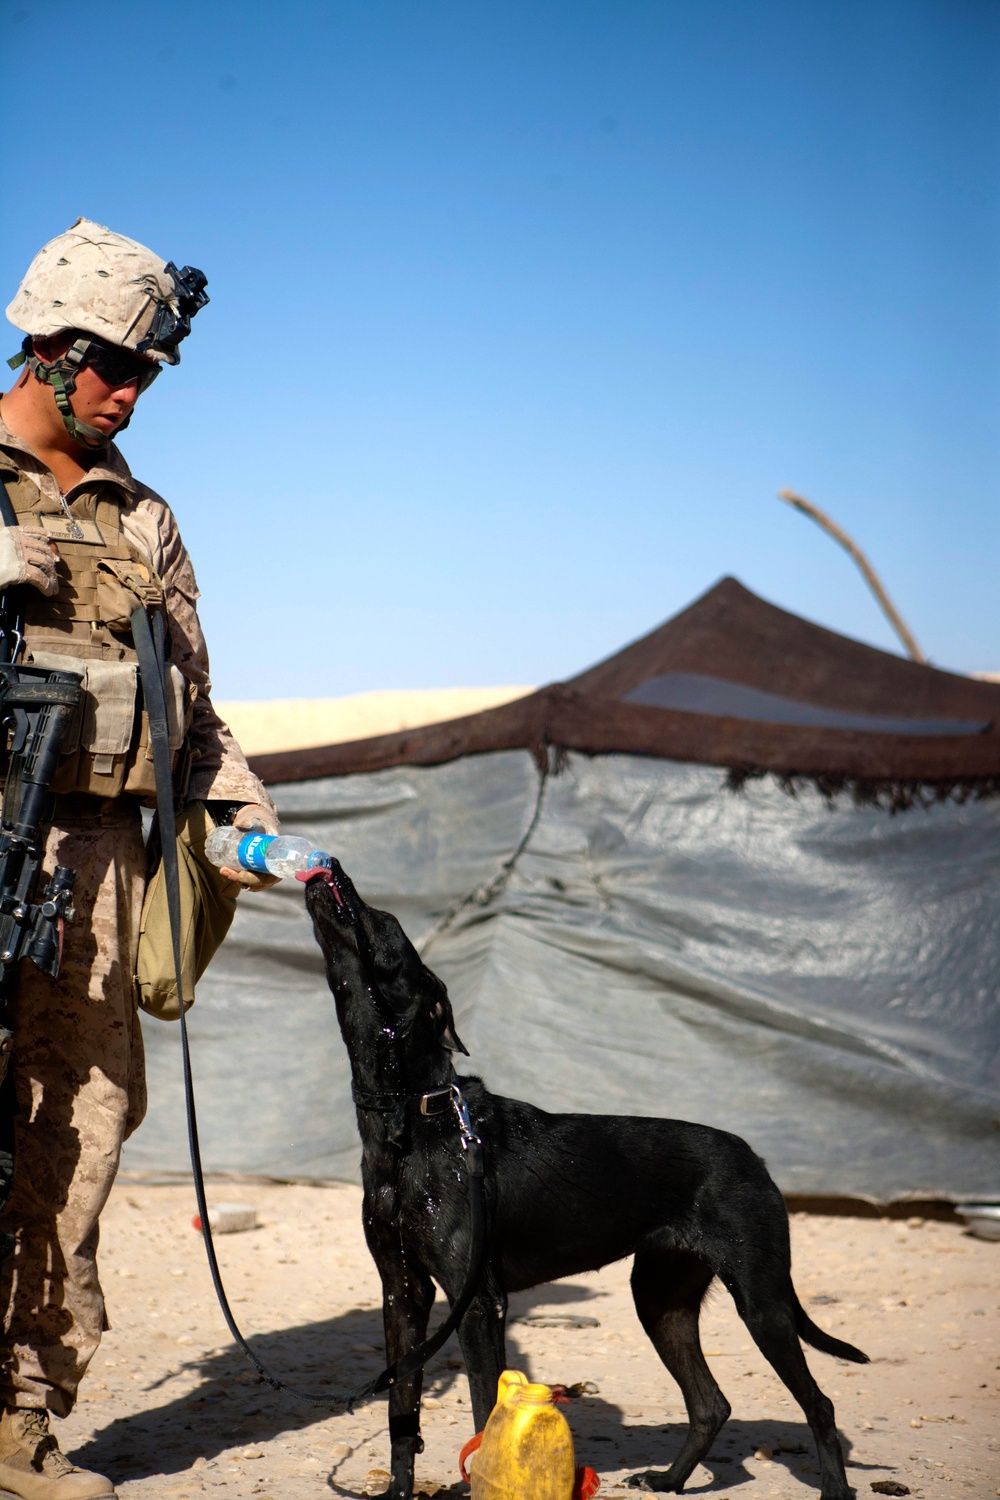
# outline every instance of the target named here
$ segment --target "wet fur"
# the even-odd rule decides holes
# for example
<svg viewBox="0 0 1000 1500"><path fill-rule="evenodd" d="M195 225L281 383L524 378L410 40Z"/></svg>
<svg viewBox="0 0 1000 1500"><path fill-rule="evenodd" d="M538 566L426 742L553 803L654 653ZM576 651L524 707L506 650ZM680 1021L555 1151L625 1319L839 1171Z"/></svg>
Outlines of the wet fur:
<svg viewBox="0 0 1000 1500"><path fill-rule="evenodd" d="M458 1327L477 1431L482 1429L495 1401L498 1377L505 1365L505 1323L508 1293L591 1270L633 1254L632 1291L641 1324L684 1395L690 1426L680 1452L667 1470L634 1476L645 1490L680 1491L731 1412L700 1350L698 1327L700 1305L715 1276L727 1287L756 1344L803 1409L817 1445L823 1500L850 1498L832 1405L816 1384L805 1361L800 1339L829 1354L864 1363L866 1355L818 1329L801 1307L792 1284L787 1212L764 1164L740 1137L705 1126L667 1119L551 1113L490 1093L477 1077L460 1082L485 1149L488 1244L479 1290ZM452 1303L462 1290L469 1259L469 1212L463 1155L453 1115L424 1118L410 1109L405 1116L359 1108L366 1238L382 1279L386 1357L395 1361L424 1338L437 1281ZM336 863L329 882L310 881L306 896L358 1089L420 1095L450 1081L452 1051L460 1049L445 986L423 964L395 918L366 906ZM400 1382L390 1391L391 1500L410 1500L419 1435L420 1375Z"/></svg>

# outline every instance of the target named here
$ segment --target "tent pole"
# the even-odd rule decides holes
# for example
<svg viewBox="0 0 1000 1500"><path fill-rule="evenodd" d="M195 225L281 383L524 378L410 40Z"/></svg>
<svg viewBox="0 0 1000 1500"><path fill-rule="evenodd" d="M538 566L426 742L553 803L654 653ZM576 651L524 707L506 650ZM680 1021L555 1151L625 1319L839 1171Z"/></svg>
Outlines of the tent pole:
<svg viewBox="0 0 1000 1500"><path fill-rule="evenodd" d="M780 498L811 518L849 553L861 571L879 604L902 643L910 659L921 664L926 664L927 660L905 623L893 605L874 570L861 550L845 532L822 511L808 500L788 489L779 491Z"/></svg>

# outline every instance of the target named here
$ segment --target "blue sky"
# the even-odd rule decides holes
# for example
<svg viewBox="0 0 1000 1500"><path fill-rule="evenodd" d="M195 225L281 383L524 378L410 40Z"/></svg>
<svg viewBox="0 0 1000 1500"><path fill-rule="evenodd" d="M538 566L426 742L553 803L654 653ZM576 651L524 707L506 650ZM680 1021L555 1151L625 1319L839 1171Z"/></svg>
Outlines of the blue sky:
<svg viewBox="0 0 1000 1500"><path fill-rule="evenodd" d="M274 5L0 0L7 212L0 261L7 302L37 247L83 212L208 273L211 299L174 369L143 400L122 447L136 472L171 500L196 563L218 697L320 696L376 688L543 682L574 673L670 616L727 572L783 607L892 650L896 642L845 553L774 498L787 485L825 507L865 547L929 658L954 670L1000 669L998 593L1000 9L989 0L314 0Z"/></svg>

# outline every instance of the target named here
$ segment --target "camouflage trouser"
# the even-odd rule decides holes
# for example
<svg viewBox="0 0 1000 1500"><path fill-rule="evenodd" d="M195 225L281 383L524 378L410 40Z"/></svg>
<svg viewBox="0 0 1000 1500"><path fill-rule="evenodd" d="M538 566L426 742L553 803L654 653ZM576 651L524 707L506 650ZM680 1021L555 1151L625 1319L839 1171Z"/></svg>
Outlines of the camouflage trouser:
<svg viewBox="0 0 1000 1500"><path fill-rule="evenodd" d="M15 1253L0 1266L0 1308L5 1312L0 1357L0 1399L13 1406L46 1408L63 1417L71 1410L80 1381L107 1325L97 1269L98 1219L113 1182L123 1141L145 1114L144 1054L131 983L146 870L139 817L134 804L103 804L102 813L76 821L63 818L48 834L45 875L58 863L75 869L75 922L67 926L60 977L53 981L25 960L9 1023L15 1036L12 1066L16 1091L14 1188L0 1226L18 1235Z"/></svg>

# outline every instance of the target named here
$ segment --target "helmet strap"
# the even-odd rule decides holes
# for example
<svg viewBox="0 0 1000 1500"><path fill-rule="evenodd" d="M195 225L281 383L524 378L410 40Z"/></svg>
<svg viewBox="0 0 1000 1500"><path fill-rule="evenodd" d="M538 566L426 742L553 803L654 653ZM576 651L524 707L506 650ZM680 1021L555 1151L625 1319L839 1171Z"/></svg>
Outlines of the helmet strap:
<svg viewBox="0 0 1000 1500"><path fill-rule="evenodd" d="M110 435L78 419L73 412L69 398L75 389L77 373L85 361L91 340L77 339L64 356L49 363L43 362L34 352L31 335L24 339L20 353L8 360L9 367L16 368L25 363L38 381L52 386L55 403L67 432L74 441L89 449L97 450L106 448L110 440ZM116 429L122 432L127 423Z"/></svg>

